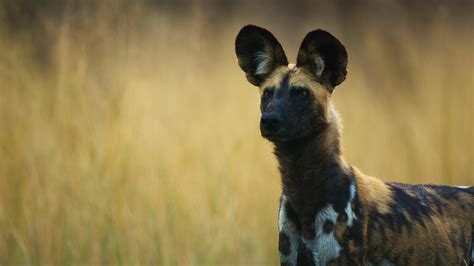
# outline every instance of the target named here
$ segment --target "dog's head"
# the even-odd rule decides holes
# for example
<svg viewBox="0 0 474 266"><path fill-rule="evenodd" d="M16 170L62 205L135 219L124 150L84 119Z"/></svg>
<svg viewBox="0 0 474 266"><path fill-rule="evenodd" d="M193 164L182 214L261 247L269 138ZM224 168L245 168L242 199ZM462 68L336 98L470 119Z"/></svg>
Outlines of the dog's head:
<svg viewBox="0 0 474 266"><path fill-rule="evenodd" d="M316 134L327 126L330 109L330 97L335 87L343 82L346 76L347 56L345 48L334 36L323 30L316 30L308 33L302 43L298 53L296 65L289 64L282 47L275 37L267 30L253 25L249 25L242 28L236 39L235 46L238 62L250 83L260 88L261 100L261 118L260 127L262 136L274 142L283 142L297 139Z"/></svg>

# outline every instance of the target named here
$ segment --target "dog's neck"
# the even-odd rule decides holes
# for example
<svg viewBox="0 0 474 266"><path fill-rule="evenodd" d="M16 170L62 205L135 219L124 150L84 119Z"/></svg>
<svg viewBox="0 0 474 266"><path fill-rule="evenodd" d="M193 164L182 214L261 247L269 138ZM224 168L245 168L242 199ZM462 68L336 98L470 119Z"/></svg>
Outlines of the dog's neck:
<svg viewBox="0 0 474 266"><path fill-rule="evenodd" d="M307 137L287 142L275 143L275 148L274 152L278 159L282 182L283 193L288 199L297 217L297 221L303 228L311 226L317 212L327 204L331 204L337 212L342 212L348 201L350 196L349 188L353 181L351 168L346 164L341 155L340 138L340 128L337 114L331 107L327 121L317 133Z"/></svg>

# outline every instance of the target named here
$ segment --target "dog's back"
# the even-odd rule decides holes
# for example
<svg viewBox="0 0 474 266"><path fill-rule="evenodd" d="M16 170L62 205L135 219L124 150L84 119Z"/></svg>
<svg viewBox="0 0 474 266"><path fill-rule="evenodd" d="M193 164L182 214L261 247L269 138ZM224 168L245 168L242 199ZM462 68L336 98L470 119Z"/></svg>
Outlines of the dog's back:
<svg viewBox="0 0 474 266"><path fill-rule="evenodd" d="M474 259L473 241L474 237L474 187L458 187L427 185L419 185L392 183L378 183L372 184L371 177L360 175L357 179L359 185L359 193L364 222L367 226L367 260L377 264L383 264L388 262L403 265L463 265L469 265ZM375 191L382 191L386 195L382 197Z"/></svg>

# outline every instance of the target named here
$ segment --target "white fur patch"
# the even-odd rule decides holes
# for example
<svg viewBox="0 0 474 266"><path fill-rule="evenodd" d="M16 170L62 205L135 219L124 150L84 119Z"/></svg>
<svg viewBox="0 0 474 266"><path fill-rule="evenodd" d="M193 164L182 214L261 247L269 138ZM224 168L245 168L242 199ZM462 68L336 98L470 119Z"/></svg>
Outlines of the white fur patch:
<svg viewBox="0 0 474 266"><path fill-rule="evenodd" d="M465 189L470 188L470 186L454 186L458 188Z"/></svg>
<svg viewBox="0 0 474 266"><path fill-rule="evenodd" d="M356 187L354 183L352 183L350 187L350 198L346 206L345 211L348 218L347 223L348 226L351 227L354 220L358 218L356 216L352 209L352 203L355 197L356 191Z"/></svg>
<svg viewBox="0 0 474 266"><path fill-rule="evenodd" d="M284 195L281 196L281 201L279 213L279 230L282 232L296 233L296 229L292 223L288 221L286 214L285 205L286 205L288 200L286 196Z"/></svg>
<svg viewBox="0 0 474 266"><path fill-rule="evenodd" d="M323 226L326 221L330 221L336 226L338 215L331 204L329 204L318 212L315 218L315 237L311 240L307 240L303 239L303 242L313 254L314 262L317 265L325 265L329 261L337 258L342 248L335 237L334 230L329 233L323 233ZM348 218L346 224L350 227L357 218L352 209L352 204L356 194L356 188L355 183L352 183L349 189L350 197L344 210Z"/></svg>
<svg viewBox="0 0 474 266"><path fill-rule="evenodd" d="M316 77L321 77L321 75L324 69L325 65L324 61L322 60L321 56L317 55L316 55L314 59L316 66L317 66Z"/></svg>
<svg viewBox="0 0 474 266"><path fill-rule="evenodd" d="M307 240L303 239L303 242L312 253L313 255L315 265L325 265L329 261L338 257L341 249L341 247L335 238L334 231L327 234L323 232L323 228L324 222L328 220L336 224L338 216L331 204L320 210L316 216L315 221L315 228L316 236L311 240Z"/></svg>
<svg viewBox="0 0 474 266"><path fill-rule="evenodd" d="M270 53L267 51L259 51L254 54L254 61L256 65L255 75L266 74L268 74L270 71L269 67L270 67L271 60Z"/></svg>
<svg viewBox="0 0 474 266"><path fill-rule="evenodd" d="M298 248L300 240L300 236L297 234L295 226L287 219L286 213L285 206L288 200L286 196L282 195L281 197L281 201L279 213L279 232L284 233L288 238L290 242L290 255L284 255L279 253L281 263L282 262L288 262L292 265L296 265Z"/></svg>
<svg viewBox="0 0 474 266"><path fill-rule="evenodd" d="M380 265L383 266L390 266L395 265L393 264L388 260L383 260Z"/></svg>
<svg viewBox="0 0 474 266"><path fill-rule="evenodd" d="M471 245L471 262L473 262L474 264L474 240Z"/></svg>

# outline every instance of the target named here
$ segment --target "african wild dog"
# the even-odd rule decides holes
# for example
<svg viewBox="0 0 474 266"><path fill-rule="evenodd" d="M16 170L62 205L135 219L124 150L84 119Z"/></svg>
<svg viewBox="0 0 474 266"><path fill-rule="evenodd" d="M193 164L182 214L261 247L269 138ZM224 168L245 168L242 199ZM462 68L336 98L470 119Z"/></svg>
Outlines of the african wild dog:
<svg viewBox="0 0 474 266"><path fill-rule="evenodd" d="M296 65L289 64L281 45L269 31L249 24L241 29L236 39L235 48L239 64L250 83L261 88L261 115L260 127L262 135L273 143L281 174L282 186L279 215L279 252L282 265L324 265L328 264L349 265L467 265L474 260L473 240L474 236L474 187L458 187L385 183L378 179L367 176L345 162L341 154L339 118L330 99L335 87L343 82L346 76L347 56L345 48L334 36L323 30L312 31L304 38L297 56Z"/></svg>

